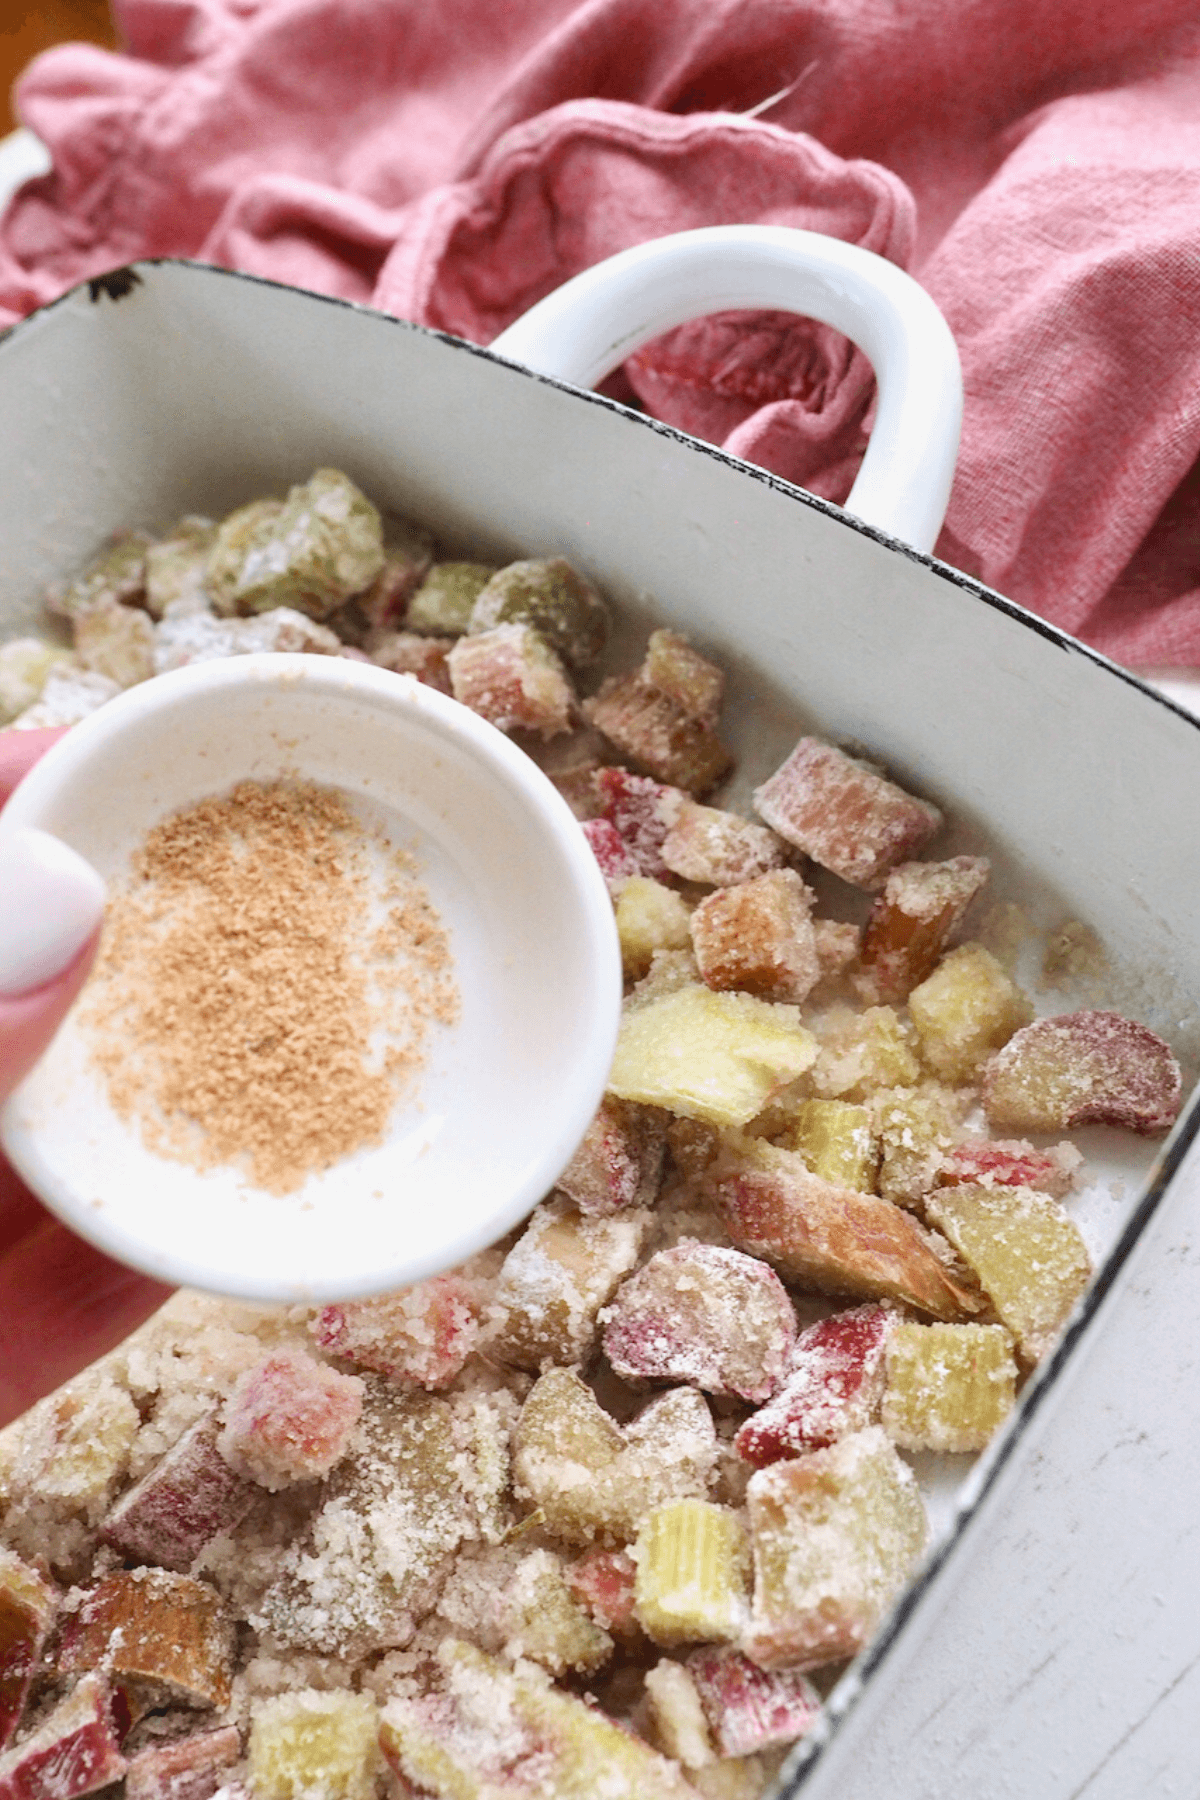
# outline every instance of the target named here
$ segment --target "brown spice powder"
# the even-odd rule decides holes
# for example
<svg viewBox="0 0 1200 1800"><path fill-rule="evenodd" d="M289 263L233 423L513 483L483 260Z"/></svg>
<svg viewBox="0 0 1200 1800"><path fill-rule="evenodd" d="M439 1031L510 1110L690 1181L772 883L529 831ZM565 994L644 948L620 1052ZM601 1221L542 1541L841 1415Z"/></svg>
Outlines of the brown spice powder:
<svg viewBox="0 0 1200 1800"><path fill-rule="evenodd" d="M456 1021L460 1009L447 934L407 855L364 827L340 793L308 782L241 783L228 794L189 807L155 827L134 859L131 883L110 902L101 951L81 1016L117 1114L136 1123L150 1149L199 1169L238 1164L256 1186L278 1193L293 1191L310 1175L383 1138L394 1107L423 1068L429 1029Z"/></svg>

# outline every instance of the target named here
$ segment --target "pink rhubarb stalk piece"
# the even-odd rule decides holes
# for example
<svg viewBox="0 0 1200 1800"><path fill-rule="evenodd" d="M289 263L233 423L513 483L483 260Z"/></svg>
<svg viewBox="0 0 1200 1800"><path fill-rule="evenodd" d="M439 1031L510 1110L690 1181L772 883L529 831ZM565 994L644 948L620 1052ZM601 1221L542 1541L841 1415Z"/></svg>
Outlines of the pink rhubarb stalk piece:
<svg viewBox="0 0 1200 1800"><path fill-rule="evenodd" d="M864 968L857 984L861 996L868 1005L901 1001L933 971L971 903L989 878L990 865L984 857L960 856L941 863L908 862L893 869L871 911L863 935L861 958Z"/></svg>
<svg viewBox="0 0 1200 1800"><path fill-rule="evenodd" d="M717 1749L723 1757L742 1757L795 1742L810 1730L821 1710L821 1697L805 1675L783 1670L765 1670L731 1647L703 1647L691 1653L685 1664L699 1697Z"/></svg>
<svg viewBox="0 0 1200 1800"><path fill-rule="evenodd" d="M601 817L582 821L581 829L611 890L639 872L634 855L616 828L608 819Z"/></svg>
<svg viewBox="0 0 1200 1800"><path fill-rule="evenodd" d="M1167 1130L1178 1114L1182 1093L1181 1071L1167 1044L1148 1028L1110 1011L1084 1011L1035 1021L1015 1033L984 1067L981 1095L990 1123L1019 1130L1056 1131L1093 1123L1119 1126L1148 1136Z"/></svg>
<svg viewBox="0 0 1200 1800"><path fill-rule="evenodd" d="M594 787L602 818L610 823L624 843L634 864L633 872L654 879L663 879L668 873L662 854L663 843L679 817L687 798L681 790L615 766L596 769Z"/></svg>
<svg viewBox="0 0 1200 1800"><path fill-rule="evenodd" d="M211 1415L197 1422L135 1486L120 1499L101 1526L100 1538L130 1561L185 1572L210 1540L234 1528L245 1515L259 1490L230 1467L217 1449L218 1426Z"/></svg>
<svg viewBox="0 0 1200 1800"><path fill-rule="evenodd" d="M125 1800L208 1800L224 1783L225 1772L240 1759L241 1751L240 1735L237 1726L225 1726L147 1747L131 1758L126 1778Z"/></svg>
<svg viewBox="0 0 1200 1800"><path fill-rule="evenodd" d="M1083 1158L1074 1145L1065 1142L1044 1151L1023 1140L965 1140L943 1153L935 1184L942 1186L977 1185L988 1187L1027 1187L1057 1199L1063 1198L1071 1189Z"/></svg>
<svg viewBox="0 0 1200 1800"><path fill-rule="evenodd" d="M566 1579L571 1592L596 1624L620 1637L641 1636L641 1628L634 1613L636 1566L627 1551L598 1548L588 1552L567 1570Z"/></svg>
<svg viewBox="0 0 1200 1800"><path fill-rule="evenodd" d="M125 1774L127 1765L114 1730L112 1698L107 1681L99 1674L86 1674L32 1734L0 1756L0 1800L75 1800L117 1781Z"/></svg>
<svg viewBox="0 0 1200 1800"><path fill-rule="evenodd" d="M448 1386L458 1376L480 1339L478 1305L472 1286L458 1274L439 1275L396 1293L324 1307L308 1327L320 1347L383 1376L400 1386L435 1391Z"/></svg>
<svg viewBox="0 0 1200 1800"><path fill-rule="evenodd" d="M737 1251L686 1238L672 1248L657 1253L619 1289L611 1305L602 1347L617 1374L627 1381L683 1382L711 1393L755 1401L765 1400L782 1381L797 1334L793 1306L781 1282L767 1264Z"/></svg>
<svg viewBox="0 0 1200 1800"><path fill-rule="evenodd" d="M47 1635L57 1608L58 1596L54 1588L13 1553L0 1548L0 1751L9 1742L20 1720L33 1675L37 1669Z"/></svg>
<svg viewBox="0 0 1200 1800"><path fill-rule="evenodd" d="M784 1382L772 1399L741 1426L734 1441L738 1456L756 1467L827 1446L875 1421L885 1386L885 1355L888 1313L880 1306L862 1306L815 1323L799 1335Z"/></svg>
<svg viewBox="0 0 1200 1800"><path fill-rule="evenodd" d="M325 1476L347 1453L362 1410L363 1382L357 1377L342 1375L300 1350L284 1349L271 1354L241 1376L226 1407L226 1422L217 1447L233 1469L271 1491Z"/></svg>
<svg viewBox="0 0 1200 1800"><path fill-rule="evenodd" d="M870 890L880 887L890 869L913 857L944 822L939 809L914 797L868 766L821 740L805 736L780 768L753 795L754 806L765 822L785 840L854 886Z"/></svg>
<svg viewBox="0 0 1200 1800"><path fill-rule="evenodd" d="M133 1717L165 1704L219 1708L227 1706L231 1692L234 1646L233 1624L217 1591L204 1581L157 1568L110 1573L88 1592L66 1623L58 1655L58 1667L64 1674L104 1670L127 1699Z"/></svg>
<svg viewBox="0 0 1200 1800"><path fill-rule="evenodd" d="M661 1112L606 1096L589 1126L584 1138L557 1184L585 1216L597 1216L620 1211L629 1206L652 1206L659 1189L665 1150L665 1122Z"/></svg>

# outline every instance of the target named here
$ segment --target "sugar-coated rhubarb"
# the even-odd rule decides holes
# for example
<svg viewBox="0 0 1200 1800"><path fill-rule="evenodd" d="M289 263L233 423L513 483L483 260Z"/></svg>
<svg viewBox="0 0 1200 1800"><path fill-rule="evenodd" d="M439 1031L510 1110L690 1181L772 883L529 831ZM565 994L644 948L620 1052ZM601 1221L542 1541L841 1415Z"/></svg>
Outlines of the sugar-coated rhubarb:
<svg viewBox="0 0 1200 1800"><path fill-rule="evenodd" d="M786 1131L774 1141L800 1154L813 1174L834 1185L868 1191L873 1188L878 1155L870 1112L864 1107L836 1100L809 1100L799 1104L791 1114Z"/></svg>
<svg viewBox="0 0 1200 1800"><path fill-rule="evenodd" d="M588 1551L570 1566L567 1572L567 1580L571 1591L596 1624L620 1638L638 1634L640 1630L634 1609L636 1566L628 1551L597 1548Z"/></svg>
<svg viewBox="0 0 1200 1800"><path fill-rule="evenodd" d="M723 670L698 652L685 637L669 629L658 629L650 634L642 672L647 682L674 701L688 717L694 718L716 727L724 693L725 679Z"/></svg>
<svg viewBox="0 0 1200 1800"><path fill-rule="evenodd" d="M745 1530L735 1511L694 1497L658 1507L643 1520L631 1553L636 1567L635 1610L641 1624L652 1641L666 1647L697 1641L724 1642L737 1637L747 1617L749 1560Z"/></svg>
<svg viewBox="0 0 1200 1800"><path fill-rule="evenodd" d="M359 1378L341 1375L299 1350L283 1350L273 1353L240 1377L227 1405L223 1430L218 1440L218 1450L235 1471L271 1491L326 1475L347 1452L362 1409L363 1386Z"/></svg>
<svg viewBox="0 0 1200 1800"><path fill-rule="evenodd" d="M613 824L603 817L587 818L581 822L581 828L612 893L618 894L626 881L637 874L637 864L631 851Z"/></svg>
<svg viewBox="0 0 1200 1800"><path fill-rule="evenodd" d="M72 621L95 607L111 603L140 604L145 594L147 555L150 539L146 532L134 530L115 534L71 582L52 585L46 594L47 609Z"/></svg>
<svg viewBox="0 0 1200 1800"><path fill-rule="evenodd" d="M811 914L812 894L794 870L779 869L711 894L700 902L691 918L691 938L702 978L708 986L720 990L738 990L785 1003L800 1004L807 996L821 975Z"/></svg>
<svg viewBox="0 0 1200 1800"><path fill-rule="evenodd" d="M585 1359L595 1338L599 1311L611 1298L623 1278L636 1266L650 1226L650 1215L641 1208L627 1208L614 1214L585 1217L565 1199L545 1203L535 1211L524 1233L505 1260L496 1287L495 1303L499 1324L491 1343L495 1354L512 1365L535 1370L547 1364L567 1364Z"/></svg>
<svg viewBox="0 0 1200 1800"><path fill-rule="evenodd" d="M714 1125L728 1127L745 1125L760 1112L775 1091L802 1075L817 1055L816 1040L800 1023L797 1011L746 994L718 993L696 983L626 1007L609 1080L610 1091L620 1098L636 1101Z"/></svg>
<svg viewBox="0 0 1200 1800"><path fill-rule="evenodd" d="M859 954L861 939L860 927L848 922L817 918L814 922L814 934L817 953L823 979L836 979L848 970Z"/></svg>
<svg viewBox="0 0 1200 1800"><path fill-rule="evenodd" d="M395 628L404 620L410 600L430 572L434 551L434 541L429 531L411 522L392 519L386 522L384 530L384 564L370 586L356 595L354 602L368 627L376 632Z"/></svg>
<svg viewBox="0 0 1200 1800"><path fill-rule="evenodd" d="M57 1591L35 1570L11 1552L0 1548L0 1752L6 1746L20 1721L34 1673L38 1668L46 1638L58 1605Z"/></svg>
<svg viewBox="0 0 1200 1800"><path fill-rule="evenodd" d="M117 1685L135 1695L148 1693L159 1704L223 1708L230 1699L234 1642L232 1622L218 1592L207 1582L156 1568L112 1572L87 1592L64 1626L57 1665L65 1674L104 1669Z"/></svg>
<svg viewBox="0 0 1200 1800"><path fill-rule="evenodd" d="M991 865L982 857L960 856L941 863L907 862L892 870L872 908L863 935L861 951L862 973L856 984L862 998L869 1003L901 1001L932 972L972 902L987 882Z"/></svg>
<svg viewBox="0 0 1200 1800"><path fill-rule="evenodd" d="M697 1691L715 1743L724 1757L741 1757L794 1742L809 1731L822 1710L820 1696L805 1675L786 1670L765 1670L732 1647L702 1646L687 1656L685 1667Z"/></svg>
<svg viewBox="0 0 1200 1800"><path fill-rule="evenodd" d="M959 1131L964 1108L960 1092L931 1082L922 1086L879 1089L871 1098L871 1110L881 1154L878 1175L878 1192L898 1204L918 1208L926 1194L938 1183Z"/></svg>
<svg viewBox="0 0 1200 1800"><path fill-rule="evenodd" d="M920 1078L920 1067L915 1054L913 1032L891 1006L876 1006L858 1014L847 1007L832 1007L820 1022L820 1049L812 1071L812 1085L818 1097L862 1101L880 1088L911 1085Z"/></svg>
<svg viewBox="0 0 1200 1800"><path fill-rule="evenodd" d="M1090 1123L1115 1125L1149 1136L1168 1130L1178 1113L1182 1094L1181 1071L1167 1044L1148 1028L1110 1011L1085 1011L1037 1021L1018 1032L988 1064L983 1076L983 1101L991 1124L1018 1130L1056 1131Z"/></svg>
<svg viewBox="0 0 1200 1800"><path fill-rule="evenodd" d="M820 739L802 738L788 759L753 795L756 811L775 832L821 865L859 888L876 889L894 866L912 858L944 822L937 808L912 796L873 769Z"/></svg>
<svg viewBox="0 0 1200 1800"><path fill-rule="evenodd" d="M872 1426L829 1447L761 1470L752 1477L747 1492L754 1565L753 1619L741 1645L751 1659L764 1668L806 1670L856 1654L864 1646L887 1606L906 1581L925 1544L927 1524L916 1480L881 1429Z"/></svg>
<svg viewBox="0 0 1200 1800"><path fill-rule="evenodd" d="M622 884L616 899L615 912L624 973L627 979L638 980L648 972L655 955L660 952L687 948L692 940L692 912L678 893L653 879L634 875Z"/></svg>
<svg viewBox="0 0 1200 1800"><path fill-rule="evenodd" d="M348 1301L326 1306L316 1315L309 1328L319 1346L363 1369L373 1370L399 1385L436 1391L449 1385L462 1369L480 1339L478 1305L471 1285L454 1273L434 1277L397 1292L359 1301Z"/></svg>
<svg viewBox="0 0 1200 1800"><path fill-rule="evenodd" d="M256 1800L373 1800L380 1771L378 1708L369 1696L341 1691L325 1692L307 1689L262 1699L252 1706L248 1753L250 1784Z"/></svg>
<svg viewBox="0 0 1200 1800"><path fill-rule="evenodd" d="M341 471L321 468L304 484L292 488L285 502L255 502L221 522L206 570L206 585L216 612L246 614L286 605L321 619L347 599L369 587L384 566L383 524L375 507Z"/></svg>
<svg viewBox="0 0 1200 1800"><path fill-rule="evenodd" d="M1057 1201L1031 1190L965 1186L937 1189L926 1198L927 1217L940 1228L974 1272L1001 1322L1010 1329L1025 1360L1036 1363L1050 1348L1091 1274L1091 1261L1079 1229Z"/></svg>
<svg viewBox="0 0 1200 1800"><path fill-rule="evenodd" d="M946 1150L940 1159L935 1185L947 1186L970 1185L1012 1187L1027 1187L1060 1200L1071 1190L1083 1160L1077 1148L1066 1141L1044 1151L1023 1140L1005 1140L965 1139Z"/></svg>
<svg viewBox="0 0 1200 1800"><path fill-rule="evenodd" d="M676 1389L654 1400L622 1430L601 1407L581 1381L567 1370L550 1369L538 1380L527 1399L513 1441L513 1471L516 1488L544 1512L546 1527L565 1543L623 1545L632 1540L642 1519L657 1506L681 1498L703 1497L718 1453L714 1428L705 1400L692 1390Z"/></svg>
<svg viewBox="0 0 1200 1800"><path fill-rule="evenodd" d="M171 605L207 609L208 602L204 587L204 576L209 553L216 536L217 527L213 521L201 515L185 515L174 524L163 538L147 547L145 565L145 590L142 602L152 618L161 619Z"/></svg>
<svg viewBox="0 0 1200 1800"><path fill-rule="evenodd" d="M78 723L120 692L120 685L107 676L83 669L73 660L56 662L47 675L39 697L10 723L13 730L27 730L63 727Z"/></svg>
<svg viewBox="0 0 1200 1800"><path fill-rule="evenodd" d="M645 1676L643 1694L650 1736L655 1745L689 1772L712 1766L715 1760L708 1724L697 1689L683 1663L663 1657Z"/></svg>
<svg viewBox="0 0 1200 1800"><path fill-rule="evenodd" d="M660 1186L664 1156L666 1117L659 1111L606 1096L557 1184L584 1216L601 1216L633 1207L653 1206Z"/></svg>
<svg viewBox="0 0 1200 1800"><path fill-rule="evenodd" d="M594 783L600 815L612 825L626 845L635 865L633 872L659 880L669 873L662 854L663 845L687 802L686 796L677 788L613 766L596 769Z"/></svg>
<svg viewBox="0 0 1200 1800"><path fill-rule="evenodd" d="M103 1541L129 1560L185 1572L212 1539L234 1527L246 1514L259 1489L232 1469L217 1449L218 1425L211 1415L192 1426L145 1476L122 1496L103 1522L99 1532Z"/></svg>
<svg viewBox="0 0 1200 1800"><path fill-rule="evenodd" d="M33 637L23 637L0 645L0 727L6 726L39 700L51 670L57 664L69 661L71 653Z"/></svg>
<svg viewBox="0 0 1200 1800"><path fill-rule="evenodd" d="M493 566L469 562L444 562L433 564L409 602L404 622L411 631L454 638L467 631L475 601L497 571Z"/></svg>
<svg viewBox="0 0 1200 1800"><path fill-rule="evenodd" d="M240 1734L236 1726L230 1725L195 1733L159 1744L152 1743L131 1757L125 1781L125 1800L207 1800L225 1784L228 1772L241 1758Z"/></svg>
<svg viewBox="0 0 1200 1800"><path fill-rule="evenodd" d="M889 1333L886 1350L887 1385L881 1409L881 1424L893 1442L905 1449L960 1453L982 1450L1014 1405L1017 1372L1010 1335L1002 1326L923 1324L897 1320Z"/></svg>
<svg viewBox="0 0 1200 1800"><path fill-rule="evenodd" d="M74 648L82 667L107 677L125 689L148 679L155 673L154 652L155 632L151 620L144 611L113 601L90 609L78 616L74 622Z"/></svg>
<svg viewBox="0 0 1200 1800"><path fill-rule="evenodd" d="M105 1677L87 1673L31 1734L0 1755L0 1800L76 1800L120 1780L127 1768L114 1727L112 1695Z"/></svg>
<svg viewBox="0 0 1200 1800"><path fill-rule="evenodd" d="M671 872L686 880L716 887L734 886L784 866L786 859L785 847L772 832L733 813L688 800L662 843L662 861Z"/></svg>
<svg viewBox="0 0 1200 1800"><path fill-rule="evenodd" d="M935 1075L944 1081L964 1083L975 1078L987 1058L1033 1016L1032 1004L990 952L979 944L966 944L946 954L932 974L909 994L909 1011L920 1041L922 1058Z"/></svg>
<svg viewBox="0 0 1200 1800"><path fill-rule="evenodd" d="M501 625L516 624L533 628L571 668L580 669L594 662L604 649L610 627L608 607L594 588L563 558L520 560L497 570L480 591L473 605L468 629L472 634L486 633Z"/></svg>
<svg viewBox="0 0 1200 1800"><path fill-rule="evenodd" d="M811 1173L800 1156L763 1141L728 1133L704 1180L736 1245L768 1260L787 1277L820 1291L853 1297L900 1300L938 1318L958 1319L979 1309L979 1297L954 1276L933 1240L907 1213L881 1197L832 1186Z"/></svg>
<svg viewBox="0 0 1200 1800"><path fill-rule="evenodd" d="M658 1252L618 1289L603 1331L603 1348L614 1370L628 1382L665 1381L688 1383L710 1393L737 1397L750 1402L766 1400L780 1383L797 1335L793 1306L777 1276L765 1263L737 1251L685 1238L671 1248Z"/></svg>
<svg viewBox="0 0 1200 1800"><path fill-rule="evenodd" d="M606 679L596 696L584 703L584 714L635 768L656 780L681 788L696 798L703 798L731 771L733 756L706 721L688 715L678 702L646 680L641 672Z"/></svg>
<svg viewBox="0 0 1200 1800"><path fill-rule="evenodd" d="M394 672L414 675L422 682L448 695L451 691L451 683L447 665L447 648L436 639L407 631L388 631L373 640L370 647L370 658L373 663Z"/></svg>
<svg viewBox="0 0 1200 1800"><path fill-rule="evenodd" d="M534 630L522 624L501 625L479 636L459 638L446 657L453 696L503 732L519 728L548 738L571 729L576 703L573 686L558 655Z"/></svg>
<svg viewBox="0 0 1200 1800"><path fill-rule="evenodd" d="M734 1441L738 1456L756 1468L776 1461L825 1447L876 1422L885 1384L885 1353L890 1317L883 1307L869 1305L838 1313L814 1324L799 1334L784 1383L770 1401L741 1425Z"/></svg>
<svg viewBox="0 0 1200 1800"><path fill-rule="evenodd" d="M121 1385L98 1371L87 1371L38 1403L25 1418L22 1431L22 1462L43 1497L72 1501L88 1508L103 1504L116 1480L124 1473L140 1422L137 1408Z"/></svg>

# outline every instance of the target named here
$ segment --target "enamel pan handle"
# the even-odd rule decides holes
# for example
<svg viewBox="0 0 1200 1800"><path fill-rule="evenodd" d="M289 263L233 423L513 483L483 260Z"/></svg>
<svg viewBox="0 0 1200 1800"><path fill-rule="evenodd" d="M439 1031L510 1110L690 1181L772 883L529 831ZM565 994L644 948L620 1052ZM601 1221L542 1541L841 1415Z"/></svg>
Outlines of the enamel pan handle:
<svg viewBox="0 0 1200 1800"><path fill-rule="evenodd" d="M733 309L778 309L813 317L841 331L863 350L875 369L878 397L875 425L846 509L860 519L922 551L931 551L944 517L957 456L962 412L962 381L957 349L940 311L921 287L895 265L861 248L814 233L782 227L723 226L678 233L621 252L567 281L494 340L490 349L533 370L586 388L594 386L645 342L700 315Z"/></svg>

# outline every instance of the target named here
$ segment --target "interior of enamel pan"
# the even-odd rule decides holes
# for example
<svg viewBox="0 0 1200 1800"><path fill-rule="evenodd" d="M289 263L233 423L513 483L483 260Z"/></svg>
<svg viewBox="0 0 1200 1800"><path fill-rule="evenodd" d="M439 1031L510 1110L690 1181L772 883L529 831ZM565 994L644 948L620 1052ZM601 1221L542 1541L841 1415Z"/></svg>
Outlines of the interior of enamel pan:
<svg viewBox="0 0 1200 1800"><path fill-rule="evenodd" d="M164 523L185 510L217 513L330 465L343 468L383 507L429 524L449 547L484 558L563 554L611 596L625 624L611 660L625 665L650 620L682 628L731 672L723 731L740 756L735 803L787 753L801 728L866 746L906 785L941 804L954 822L935 853L987 850L996 868L994 897L1016 900L1042 930L1078 917L1100 934L1114 965L1105 1001L1137 1016L1169 1038L1192 1081L1200 1058L1200 943L1192 900L1200 881L1200 838L1179 827L1200 781L1200 726L1100 661L959 576L878 538L822 503L598 398L588 400L445 339L363 311L219 271L146 264L123 297L83 290L17 328L0 348L7 470L0 488L0 631L28 628L39 618L42 585L81 562L118 525ZM1077 1134L1093 1180L1072 1208L1096 1255L1117 1241L1160 1146L1098 1129ZM949 1459L926 1458L921 1473L937 1518L947 1519L962 1476ZM1043 1013L1080 1003L1035 993Z"/></svg>

